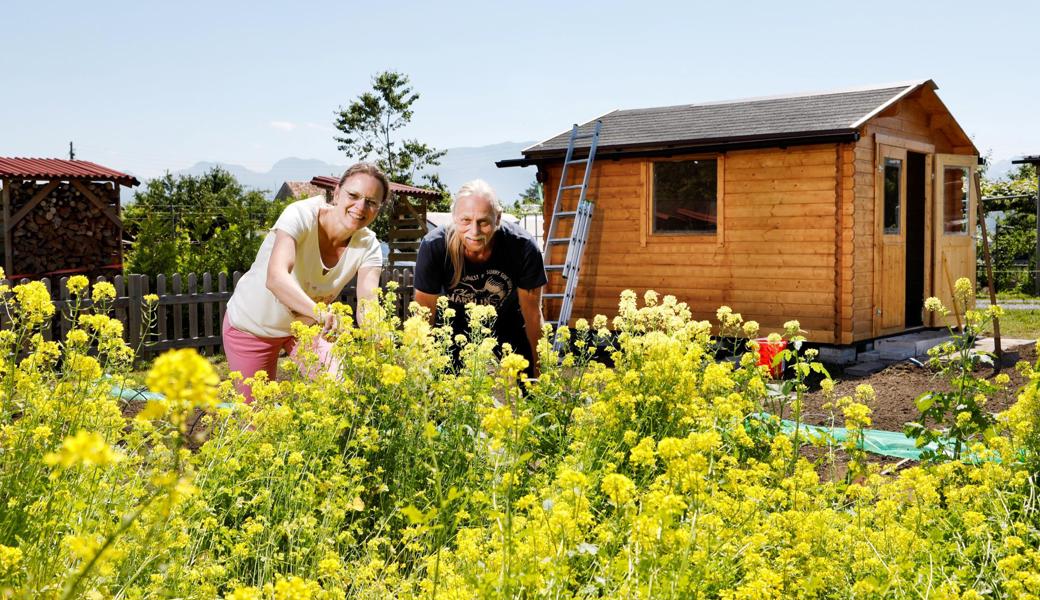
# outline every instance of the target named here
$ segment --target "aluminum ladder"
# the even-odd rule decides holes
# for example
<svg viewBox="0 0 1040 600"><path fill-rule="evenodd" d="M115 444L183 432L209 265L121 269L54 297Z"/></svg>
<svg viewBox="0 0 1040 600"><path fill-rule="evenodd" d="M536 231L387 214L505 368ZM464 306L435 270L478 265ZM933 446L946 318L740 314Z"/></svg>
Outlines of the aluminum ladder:
<svg viewBox="0 0 1040 600"><path fill-rule="evenodd" d="M542 294L545 299L561 299L560 312L556 319L547 321L556 329L567 324L570 319L583 256L593 212L594 203L586 198L592 167L596 154L602 121L597 119L591 133L579 134L579 127L576 123L572 128L543 251L546 272L559 272L565 281L564 292ZM584 164L584 175L580 184L567 184L569 171L572 166ZM565 259L562 264L550 264L552 247L567 244ZM588 157L578 159L574 158L575 142L590 139ZM578 197L574 210L563 210L565 203L565 193L573 195L576 191ZM573 219L569 236L561 236L559 232L561 219ZM561 344L558 340L553 347L559 352Z"/></svg>

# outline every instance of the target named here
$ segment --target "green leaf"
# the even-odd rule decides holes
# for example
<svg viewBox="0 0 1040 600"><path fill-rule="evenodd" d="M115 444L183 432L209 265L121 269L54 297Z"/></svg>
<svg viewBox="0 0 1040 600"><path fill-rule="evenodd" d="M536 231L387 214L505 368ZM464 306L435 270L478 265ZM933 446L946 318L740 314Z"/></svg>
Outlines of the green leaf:
<svg viewBox="0 0 1040 600"><path fill-rule="evenodd" d="M915 398L915 404L919 412L925 412L935 403L935 395L931 392L926 392Z"/></svg>

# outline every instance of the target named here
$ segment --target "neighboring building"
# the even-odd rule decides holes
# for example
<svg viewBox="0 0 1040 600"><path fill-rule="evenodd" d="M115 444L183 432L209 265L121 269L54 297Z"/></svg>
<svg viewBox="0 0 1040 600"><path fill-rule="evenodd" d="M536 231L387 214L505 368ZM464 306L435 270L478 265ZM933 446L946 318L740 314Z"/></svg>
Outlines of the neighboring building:
<svg viewBox="0 0 1040 600"><path fill-rule="evenodd" d="M847 344L941 322L923 311L923 299L937 295L950 307L952 282L959 277L975 278L975 228L977 193L974 181L979 152L936 93L932 80L825 93L619 111L605 114L587 196L596 203L572 315L615 314L620 291L654 289L687 302L697 318L712 318L718 305L727 305L770 330L778 330L787 319L798 319L812 342ZM555 198L570 131L523 150L523 158L500 161L499 167L536 165L545 190L546 220ZM563 291L558 272L552 272L548 292ZM546 315L558 312L558 300L550 300ZM551 253L548 264L563 262L559 252ZM582 126L580 132L591 133L592 121ZM584 169L569 169L577 179Z"/></svg>
<svg viewBox="0 0 1040 600"><path fill-rule="evenodd" d="M275 202L287 199L302 199L325 194L327 190L311 182L295 181L285 181L279 189L274 198Z"/></svg>

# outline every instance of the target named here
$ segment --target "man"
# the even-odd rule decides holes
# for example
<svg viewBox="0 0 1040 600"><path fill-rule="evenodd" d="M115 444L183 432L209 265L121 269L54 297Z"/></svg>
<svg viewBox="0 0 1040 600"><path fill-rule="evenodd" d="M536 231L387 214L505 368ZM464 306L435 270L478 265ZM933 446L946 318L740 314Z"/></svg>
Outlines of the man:
<svg viewBox="0 0 1040 600"><path fill-rule="evenodd" d="M542 289L547 282L541 253L533 237L517 225L501 222L502 208L493 189L483 180L474 180L463 185L457 193L452 208L452 225L435 229L424 237L419 249L414 278L415 300L431 310L431 320L436 319L436 301L443 294L457 313L452 325L455 333L469 333L464 306L469 303L494 306L498 312L493 332L500 344L508 343L529 361L528 375L534 377L538 374L537 343L540 338L543 319L541 308Z"/></svg>

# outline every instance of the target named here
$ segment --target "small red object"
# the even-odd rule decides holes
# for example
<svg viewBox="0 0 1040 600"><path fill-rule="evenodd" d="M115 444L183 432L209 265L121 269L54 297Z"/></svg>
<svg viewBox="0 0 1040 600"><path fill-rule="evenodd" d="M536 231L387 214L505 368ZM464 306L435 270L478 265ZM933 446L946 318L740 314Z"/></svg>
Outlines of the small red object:
<svg viewBox="0 0 1040 600"><path fill-rule="evenodd" d="M774 367L773 362L774 358L781 352L786 349L787 343L786 339L775 342L771 342L766 338L758 338L754 340L758 345L759 349L758 354L759 354L758 365L763 365L769 368L770 375L775 379L781 378L785 367L783 360L780 360Z"/></svg>

